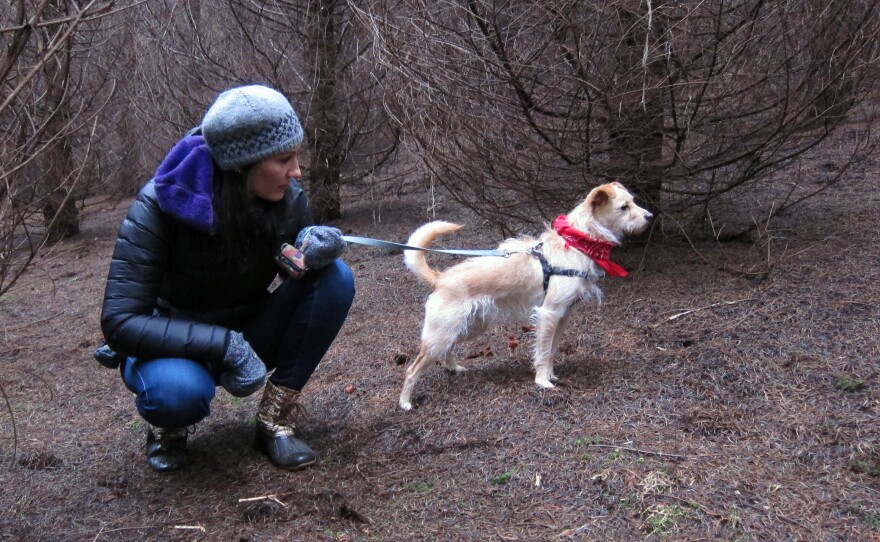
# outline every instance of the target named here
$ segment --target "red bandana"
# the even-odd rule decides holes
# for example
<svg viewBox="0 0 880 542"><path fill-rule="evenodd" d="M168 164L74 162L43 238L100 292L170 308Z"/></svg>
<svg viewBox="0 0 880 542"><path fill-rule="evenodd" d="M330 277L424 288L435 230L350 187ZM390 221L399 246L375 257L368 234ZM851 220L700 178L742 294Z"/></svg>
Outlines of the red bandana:
<svg viewBox="0 0 880 542"><path fill-rule="evenodd" d="M611 250L616 244L607 241L596 239L573 227L569 223L566 215L559 215L553 223L553 228L566 242L566 247L573 247L593 259L608 275L622 277L628 274L624 268L610 260Z"/></svg>

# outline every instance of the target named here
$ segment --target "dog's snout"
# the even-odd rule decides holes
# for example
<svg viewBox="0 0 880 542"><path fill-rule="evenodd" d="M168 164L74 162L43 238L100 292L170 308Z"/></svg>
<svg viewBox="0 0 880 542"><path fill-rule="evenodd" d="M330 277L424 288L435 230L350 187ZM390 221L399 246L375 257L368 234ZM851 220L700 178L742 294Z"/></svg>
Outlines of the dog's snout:
<svg viewBox="0 0 880 542"><path fill-rule="evenodd" d="M649 212L646 212L645 215L645 220L648 221L653 217L653 214Z"/></svg>

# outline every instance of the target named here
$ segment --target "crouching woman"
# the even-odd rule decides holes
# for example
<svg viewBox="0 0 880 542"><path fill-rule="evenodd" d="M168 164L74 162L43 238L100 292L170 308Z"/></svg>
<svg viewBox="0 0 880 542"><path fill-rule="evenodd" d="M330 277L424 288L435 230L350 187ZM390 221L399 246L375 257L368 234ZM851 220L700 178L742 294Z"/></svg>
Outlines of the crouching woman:
<svg viewBox="0 0 880 542"><path fill-rule="evenodd" d="M299 161L304 132L292 106L280 92L262 85L237 87L221 93L207 111L200 126L178 141L162 162L153 178L141 190L120 227L109 270L100 324L107 344L95 354L105 365L119 364L125 386L135 394L138 413L149 423L146 450L148 464L158 472L178 469L188 464L187 428L207 417L218 385L240 398L263 390L256 423L256 443L278 467L294 470L314 463L315 452L296 435L294 419L299 395L344 323L354 296L354 280L350 270L339 258L346 247L338 228L314 225L307 197L298 182L301 176Z"/></svg>

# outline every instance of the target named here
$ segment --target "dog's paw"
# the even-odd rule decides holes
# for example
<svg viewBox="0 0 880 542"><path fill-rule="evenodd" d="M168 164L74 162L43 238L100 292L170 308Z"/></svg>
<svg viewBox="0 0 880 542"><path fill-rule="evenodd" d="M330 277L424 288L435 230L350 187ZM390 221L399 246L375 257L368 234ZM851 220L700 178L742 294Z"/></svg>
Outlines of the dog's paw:
<svg viewBox="0 0 880 542"><path fill-rule="evenodd" d="M549 380L551 379L543 379L539 378L535 380L535 383L539 386L545 389L550 389L555 388L555 385Z"/></svg>
<svg viewBox="0 0 880 542"><path fill-rule="evenodd" d="M400 398L399 403L400 408L406 411L408 411L412 410L413 406L411 402L407 400L401 399Z"/></svg>

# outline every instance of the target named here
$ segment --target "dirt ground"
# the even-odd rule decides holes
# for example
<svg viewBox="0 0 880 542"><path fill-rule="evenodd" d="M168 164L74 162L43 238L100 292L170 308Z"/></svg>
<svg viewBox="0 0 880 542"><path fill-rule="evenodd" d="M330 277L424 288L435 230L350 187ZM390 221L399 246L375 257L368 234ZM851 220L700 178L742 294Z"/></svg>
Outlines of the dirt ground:
<svg viewBox="0 0 880 542"><path fill-rule="evenodd" d="M604 279L605 305L579 307L561 346L558 388L546 392L535 387L529 364L530 334L522 325L504 326L458 352L472 370L453 376L436 367L415 388L416 410L404 413L396 405L406 361L416 353L426 289L404 270L399 253L352 245L345 258L356 273L358 292L348 323L306 390L305 439L320 453L320 464L296 474L275 469L251 445L257 396L239 400L219 390L212 416L196 427L190 443L195 463L183 471L158 476L143 460L144 425L117 373L99 366L90 356L100 339L98 320L106 271L117 228L129 201L86 207L82 235L42 251L35 267L0 302L0 382L4 396L0 408L0 540L64 541L468 541L765 540L880 541L880 348L878 344L880 313L877 164L869 162L848 173L847 182L773 222L749 243L688 243L673 238L633 243L615 252L615 259L632 271L626 279ZM414 227L433 216L469 223L447 246L490 248L498 237L443 195L420 190L399 196L351 200L338 224L346 233L402 241ZM430 257L440 268L458 260L453 256Z"/></svg>

